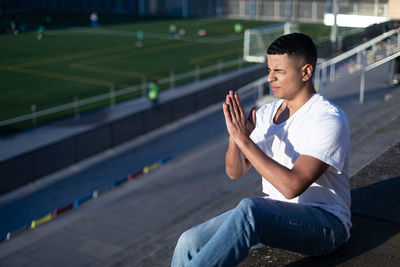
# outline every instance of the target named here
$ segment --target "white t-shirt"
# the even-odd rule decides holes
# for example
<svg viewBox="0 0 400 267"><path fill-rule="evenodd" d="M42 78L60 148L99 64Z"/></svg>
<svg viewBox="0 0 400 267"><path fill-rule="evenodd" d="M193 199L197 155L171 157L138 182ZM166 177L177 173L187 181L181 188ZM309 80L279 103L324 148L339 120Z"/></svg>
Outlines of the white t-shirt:
<svg viewBox="0 0 400 267"><path fill-rule="evenodd" d="M350 206L351 202L349 180L349 162L351 145L349 124L345 113L318 93L312 97L286 121L280 124L274 124L273 119L283 100L262 106L256 113L256 127L250 137L266 155L289 169L293 168L294 163L300 155L308 155L316 158L330 165L325 173L314 182L309 188L296 198L288 200L270 183L266 179L262 179L263 192L273 199L305 205L319 207L333 214L341 220L347 232L347 238L351 237L349 231L351 227L351 217Z"/></svg>

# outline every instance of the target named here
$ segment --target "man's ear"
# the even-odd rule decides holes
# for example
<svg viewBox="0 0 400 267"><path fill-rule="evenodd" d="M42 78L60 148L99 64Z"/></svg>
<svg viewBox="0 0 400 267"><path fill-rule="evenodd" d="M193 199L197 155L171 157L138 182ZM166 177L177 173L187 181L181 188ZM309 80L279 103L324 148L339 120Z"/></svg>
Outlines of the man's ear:
<svg viewBox="0 0 400 267"><path fill-rule="evenodd" d="M302 68L302 74L303 76L302 81L305 82L309 81L312 77L313 73L313 66L310 64L305 64Z"/></svg>

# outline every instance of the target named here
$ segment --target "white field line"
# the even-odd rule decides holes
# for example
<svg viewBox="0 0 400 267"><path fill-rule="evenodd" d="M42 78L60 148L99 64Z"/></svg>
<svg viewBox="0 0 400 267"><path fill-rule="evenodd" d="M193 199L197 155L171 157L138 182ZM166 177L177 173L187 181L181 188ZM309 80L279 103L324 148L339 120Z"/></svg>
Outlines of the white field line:
<svg viewBox="0 0 400 267"><path fill-rule="evenodd" d="M94 29L86 27L72 27L65 30L50 30L46 31L46 35L65 35L70 36L79 35L77 36L86 35L98 35L115 36L132 37L136 38L136 31L111 30L107 29ZM222 44L228 43L233 41L242 40L244 35L234 35L226 37L217 38L207 37L193 37L185 36L178 38L173 38L168 34L156 33L148 32L144 32L144 37L166 40L185 41L197 42L201 43Z"/></svg>

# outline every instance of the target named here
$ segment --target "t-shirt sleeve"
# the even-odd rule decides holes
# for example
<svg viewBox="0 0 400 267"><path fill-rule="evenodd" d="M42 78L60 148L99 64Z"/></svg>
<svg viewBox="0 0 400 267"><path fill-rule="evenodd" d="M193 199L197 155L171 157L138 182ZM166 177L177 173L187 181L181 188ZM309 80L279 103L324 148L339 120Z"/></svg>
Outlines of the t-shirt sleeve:
<svg viewBox="0 0 400 267"><path fill-rule="evenodd" d="M318 123L313 127L309 127L307 135L308 135L307 140L300 154L312 156L336 168L340 174L343 170L345 160L347 156L350 144L350 132L347 119L343 118L336 114L332 114L320 119Z"/></svg>

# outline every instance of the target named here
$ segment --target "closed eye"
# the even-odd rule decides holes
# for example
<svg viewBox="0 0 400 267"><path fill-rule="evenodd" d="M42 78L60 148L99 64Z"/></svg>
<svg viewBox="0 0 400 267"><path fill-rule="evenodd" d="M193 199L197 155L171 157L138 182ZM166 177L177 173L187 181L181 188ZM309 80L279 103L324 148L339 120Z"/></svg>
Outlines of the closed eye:
<svg viewBox="0 0 400 267"><path fill-rule="evenodd" d="M275 69L271 70L270 68L267 68L267 72L270 73L271 71L275 73L282 73L286 70L282 69Z"/></svg>

